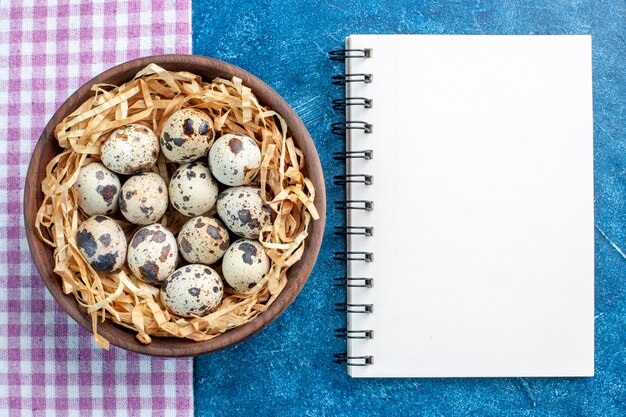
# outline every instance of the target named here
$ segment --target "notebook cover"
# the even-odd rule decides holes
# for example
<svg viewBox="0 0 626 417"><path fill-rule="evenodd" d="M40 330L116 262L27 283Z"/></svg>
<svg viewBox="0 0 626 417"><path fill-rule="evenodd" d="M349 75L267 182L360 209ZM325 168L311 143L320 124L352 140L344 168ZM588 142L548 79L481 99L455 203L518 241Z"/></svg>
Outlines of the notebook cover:
<svg viewBox="0 0 626 417"><path fill-rule="evenodd" d="M371 303L375 307L372 314L348 314L348 327L353 330L373 329L373 340L348 340L348 355L372 355L372 365L348 368L353 377L446 377L593 376L594 367L594 287L593 144L591 36L490 36L352 35L346 41L347 48L371 48L371 58L347 59L347 73L372 73L372 83L347 83L347 96L372 98L373 108L349 107L347 118L372 123L373 132L349 131L346 147L350 150L373 150L373 160L352 160L346 169L353 174L366 173L374 176L373 185L351 184L347 190L348 198L374 200L374 211L349 211L349 225L374 227L374 236L349 236L348 249L375 253L373 262L348 262L348 277L374 277L374 288L351 288L348 292L349 303Z"/></svg>

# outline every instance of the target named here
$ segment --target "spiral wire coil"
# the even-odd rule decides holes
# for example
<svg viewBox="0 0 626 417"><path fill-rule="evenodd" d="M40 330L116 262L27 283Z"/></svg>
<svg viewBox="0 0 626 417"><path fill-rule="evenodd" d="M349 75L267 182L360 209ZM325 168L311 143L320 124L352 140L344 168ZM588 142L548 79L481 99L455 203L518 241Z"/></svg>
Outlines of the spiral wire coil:
<svg viewBox="0 0 626 417"><path fill-rule="evenodd" d="M355 120L346 120L331 124L331 133L344 138L349 131L360 130L365 134L371 134L373 130L373 125L365 121ZM346 97L333 100L332 105L333 109L344 113L348 107L359 106L365 109L372 108L373 102L371 98L363 97ZM334 61L344 61L350 59L366 59L372 57L372 49L342 49L329 52L329 58ZM368 84L373 82L373 74L365 73L345 73L331 77L333 85L344 86L350 83L359 83ZM372 262L374 258L373 253L364 251L336 251L333 257L336 261L345 262ZM347 174L334 176L334 184L338 186L346 186L350 184L362 184L367 186L372 184L374 179L373 175L365 174ZM347 353L334 354L334 362L352 367L367 366L373 364L373 357L368 355L360 356L352 356ZM374 277L341 277L334 280L335 286L347 288L369 288L373 287ZM354 210L372 211L374 207L373 202L368 200L344 200L335 202L335 209L343 211ZM334 234L343 236L354 235L368 237L373 236L374 228L370 226L352 226L346 225L334 227ZM335 304L335 311L351 314L373 314L373 304L360 304L343 302ZM358 330L340 328L335 330L335 337L343 339L373 339L374 333L372 329ZM332 155L334 160L345 161L355 159L370 160L374 158L373 150L365 150L336 152Z"/></svg>

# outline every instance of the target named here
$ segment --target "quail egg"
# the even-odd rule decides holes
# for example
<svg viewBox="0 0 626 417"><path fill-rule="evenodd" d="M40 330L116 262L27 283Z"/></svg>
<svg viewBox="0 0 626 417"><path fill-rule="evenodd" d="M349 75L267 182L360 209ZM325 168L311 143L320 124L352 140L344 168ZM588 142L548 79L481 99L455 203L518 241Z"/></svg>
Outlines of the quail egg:
<svg viewBox="0 0 626 417"><path fill-rule="evenodd" d="M242 186L227 189L218 195L217 206L217 211L220 217L231 231L240 236L252 239L257 239L263 226L270 221L273 213L272 209L265 203L260 196L260 189L254 187Z"/></svg>
<svg viewBox="0 0 626 417"><path fill-rule="evenodd" d="M127 248L127 243L125 235L118 223L108 217L101 215L97 215L87 219L78 227L76 238L77 245L80 252L91 266L94 270L106 273L111 273L117 271L125 263Z"/></svg>
<svg viewBox="0 0 626 417"><path fill-rule="evenodd" d="M191 219L185 223L179 232L177 240L180 252L184 259L191 263L198 263L210 265L222 258L229 245L229 235L227 230L220 220L212 217L204 216L200 216Z"/></svg>
<svg viewBox="0 0 626 417"><path fill-rule="evenodd" d="M160 141L162 151L166 158L174 162L180 163L193 161L199 158L207 155L214 139L213 122L210 116L206 113L200 110L192 108L184 108L174 113L168 118L163 127Z"/></svg>
<svg viewBox="0 0 626 417"><path fill-rule="evenodd" d="M158 223L140 228L134 235L128 245L127 258L128 265L134 275L145 282L155 282L162 281L172 273L176 267L178 252L176 239L172 233L166 228Z"/></svg>
<svg viewBox="0 0 626 417"><path fill-rule="evenodd" d="M111 170L119 174L130 175L150 170L156 164L159 153L159 142L158 138L152 130L145 126L137 124L129 124L114 130L101 146L101 158L104 165Z"/></svg>
<svg viewBox="0 0 626 417"><path fill-rule="evenodd" d="M160 294L162 303L173 313L182 317L201 316L205 315L220 304L223 296L223 283L218 273L208 266L197 264L191 264L178 269L163 281Z"/></svg>
<svg viewBox="0 0 626 417"><path fill-rule="evenodd" d="M269 271L270 267L270 260L260 242L248 239L241 239L234 242L228 249L224 255L222 263L222 271L224 278L229 285L236 290L242 292L248 291L256 286Z"/></svg>
<svg viewBox="0 0 626 417"><path fill-rule="evenodd" d="M168 204L167 187L162 177L153 172L149 172L136 175L129 178L122 186L119 201L120 210L126 219L132 223L142 225L146 225L151 224L159 220L165 214Z"/></svg>
<svg viewBox="0 0 626 417"><path fill-rule="evenodd" d="M170 181L169 188L169 197L175 209L184 215L192 217L201 215L206 213L214 207L218 194L218 187L206 163L200 162L192 162L180 166L174 173Z"/></svg>
<svg viewBox="0 0 626 417"><path fill-rule="evenodd" d="M76 181L73 187L76 193L78 206L82 209L84 213L90 216L98 214L111 214L117 212L118 208L118 200L120 189L120 182L117 175L98 162L94 162L81 168Z"/></svg>
<svg viewBox="0 0 626 417"><path fill-rule="evenodd" d="M261 161L261 153L259 147L253 139L245 135L231 134L226 134L217 139L209 151L209 165L216 179L223 184L231 186L239 186L244 185L246 172L251 169L260 167Z"/></svg>

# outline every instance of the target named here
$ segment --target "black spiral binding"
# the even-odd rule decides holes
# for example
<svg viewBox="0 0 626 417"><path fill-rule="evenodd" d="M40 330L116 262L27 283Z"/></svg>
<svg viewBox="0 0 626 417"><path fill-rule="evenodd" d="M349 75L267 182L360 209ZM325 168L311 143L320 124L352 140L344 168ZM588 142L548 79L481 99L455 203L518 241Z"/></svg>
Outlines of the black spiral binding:
<svg viewBox="0 0 626 417"><path fill-rule="evenodd" d="M348 183L360 183L366 185L372 185L374 178L372 175L362 174L350 174L348 175L342 175L334 176L334 184L340 186L345 185Z"/></svg>
<svg viewBox="0 0 626 417"><path fill-rule="evenodd" d="M339 200L335 202L335 209L344 211L349 210L364 210L369 211L373 210L373 205L374 207L373 201L365 200L347 200L345 201Z"/></svg>
<svg viewBox="0 0 626 417"><path fill-rule="evenodd" d="M343 364L349 366L365 366L373 364L373 356L348 356L345 352L340 354L334 354L334 362L339 364Z"/></svg>
<svg viewBox="0 0 626 417"><path fill-rule="evenodd" d="M365 133L372 133L373 125L363 121L344 121L331 124L331 130L333 134L340 136L345 136L347 130L361 130Z"/></svg>
<svg viewBox="0 0 626 417"><path fill-rule="evenodd" d="M372 133L373 125L365 121L347 120L331 124L331 133L344 137L349 130L361 130L366 134ZM345 97L332 101L333 109L344 113L349 106L359 106L365 109L372 108L372 99L365 97ZM348 59L366 59L372 56L372 49L343 49L329 52L330 59L336 61L344 61ZM344 86L349 83L370 83L374 82L372 74L364 73L346 73L332 77L332 84L340 86ZM374 258L373 253L362 251L338 251L334 253L333 259L343 262L372 262ZM334 279L335 286L347 288L372 288L374 280L372 277L343 277ZM338 186L345 186L352 183L371 185L374 179L372 175L364 174L347 174L334 176L334 184ZM334 362L348 366L367 366L373 363L373 356L351 356L346 353L334 354ZM374 206L372 201L366 200L346 200L344 201L335 201L335 208L342 211L359 210L372 211ZM336 303L335 311L351 314L373 314L373 304ZM335 226L334 235L360 235L366 238L373 236L374 230L371 226L349 226ZM341 328L335 330L335 337L346 339L372 339L374 333L371 329L355 330ZM373 150L335 152L333 156L334 160L351 160L355 159L370 160L374 158Z"/></svg>
<svg viewBox="0 0 626 417"><path fill-rule="evenodd" d="M361 106L365 108L371 108L373 102L371 99L363 97L347 97L345 98L336 99L332 101L332 105L333 109L341 111L345 111L346 107L351 106Z"/></svg>
<svg viewBox="0 0 626 417"><path fill-rule="evenodd" d="M329 59L336 61L344 61L345 59L358 58L367 58L371 56L372 49L342 49L329 52Z"/></svg>
<svg viewBox="0 0 626 417"><path fill-rule="evenodd" d="M373 150L365 150L363 151L357 151L335 152L333 155L333 159L338 160L355 159L359 158L362 159L369 160L373 158Z"/></svg>
<svg viewBox="0 0 626 417"><path fill-rule="evenodd" d="M360 314L368 314L373 313L373 304L365 304L343 303L335 303L335 311L340 312Z"/></svg>
<svg viewBox="0 0 626 417"><path fill-rule="evenodd" d="M344 287L350 287L371 288L373 285L373 278L363 277L355 277L347 278L335 278L335 286Z"/></svg>
<svg viewBox="0 0 626 417"><path fill-rule="evenodd" d="M373 262L373 253L369 252L359 251L345 251L347 252L335 251L332 259L344 262L349 261L354 261Z"/></svg>
<svg viewBox="0 0 626 417"><path fill-rule="evenodd" d="M373 236L373 227L361 226L335 226L334 233L336 235L354 235Z"/></svg>
<svg viewBox="0 0 626 417"><path fill-rule="evenodd" d="M349 330L345 328L335 329L335 337L339 338L348 339L373 339L373 330Z"/></svg>
<svg viewBox="0 0 626 417"><path fill-rule="evenodd" d="M353 73L347 74L336 75L332 77L332 85L345 85L348 83L358 82L363 83L371 83L373 79L372 74L366 73Z"/></svg>

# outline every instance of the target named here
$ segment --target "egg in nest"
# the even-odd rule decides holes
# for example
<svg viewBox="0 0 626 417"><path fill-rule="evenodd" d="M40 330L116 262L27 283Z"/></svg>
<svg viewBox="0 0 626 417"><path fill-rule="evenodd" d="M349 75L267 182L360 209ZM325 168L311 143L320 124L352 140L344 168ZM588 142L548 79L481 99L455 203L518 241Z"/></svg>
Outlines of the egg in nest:
<svg viewBox="0 0 626 417"><path fill-rule="evenodd" d="M253 139L245 135L233 134L226 134L217 139L209 151L209 165L212 172L216 179L223 184L231 186L239 186L244 185L246 172L255 168L259 168L261 163L261 153L259 147Z"/></svg>
<svg viewBox="0 0 626 417"><path fill-rule="evenodd" d="M214 207L219 192L217 183L214 179L206 163L197 161L181 165L174 173L169 184L169 197L172 204L175 209L184 215L190 217L202 215L208 212Z"/></svg>
<svg viewBox="0 0 626 417"><path fill-rule="evenodd" d="M78 227L76 235L76 242L80 252L94 270L105 273L112 273L120 269L123 265L126 259L127 247L127 243L125 235L118 223L106 216L101 215L97 215L87 219Z"/></svg>
<svg viewBox="0 0 626 417"><path fill-rule="evenodd" d="M270 260L259 241L247 239L239 239L230 246L224 255L222 265L222 272L225 280L231 287L240 292L244 292L249 291L257 285L269 271L270 267Z"/></svg>
<svg viewBox="0 0 626 417"><path fill-rule="evenodd" d="M175 112L168 118L163 127L160 140L161 149L166 158L174 162L180 163L193 161L199 158L207 155L214 139L213 122L210 116L206 113L200 110L192 108L184 108Z"/></svg>
<svg viewBox="0 0 626 417"><path fill-rule="evenodd" d="M152 130L145 126L137 124L129 124L115 129L103 143L101 147L101 158L104 165L111 170L119 174L130 175L142 172L149 171L156 164L158 157L160 148L158 138Z"/></svg>
<svg viewBox="0 0 626 417"><path fill-rule="evenodd" d="M273 211L261 198L259 188L246 186L228 188L219 195L217 202L217 211L219 216L230 230L239 236L254 239L258 238L264 225L271 221L273 216Z"/></svg>
<svg viewBox="0 0 626 417"><path fill-rule="evenodd" d="M76 193L77 203L84 213L90 216L98 214L112 214L118 211L118 201L120 190L120 181L117 175L98 162L94 162L81 168L73 188Z"/></svg>
<svg viewBox="0 0 626 417"><path fill-rule="evenodd" d="M217 272L211 268L205 265L195 264L191 264L178 269L163 281L161 288L160 295L161 300L168 310L177 315L182 317L201 316L205 315L220 304L223 297L223 284L221 278Z"/></svg>
<svg viewBox="0 0 626 417"><path fill-rule="evenodd" d="M127 255L127 259L128 265L134 275L145 282L158 282L163 280L175 270L178 256L178 251L176 239L172 233L166 228L159 224L153 224L141 228L134 234L128 246Z"/></svg>
<svg viewBox="0 0 626 417"><path fill-rule="evenodd" d="M199 263L209 265L219 261L229 246L229 234L222 222L215 218L207 216L200 216L191 219L185 223L179 231L177 240L180 252L184 259L191 263Z"/></svg>
<svg viewBox="0 0 626 417"><path fill-rule="evenodd" d="M160 219L166 212L168 204L167 187L162 177L154 172L149 172L136 175L129 178L124 184L121 189L119 202L120 210L125 218L132 223L140 225L146 225L154 223Z"/></svg>

